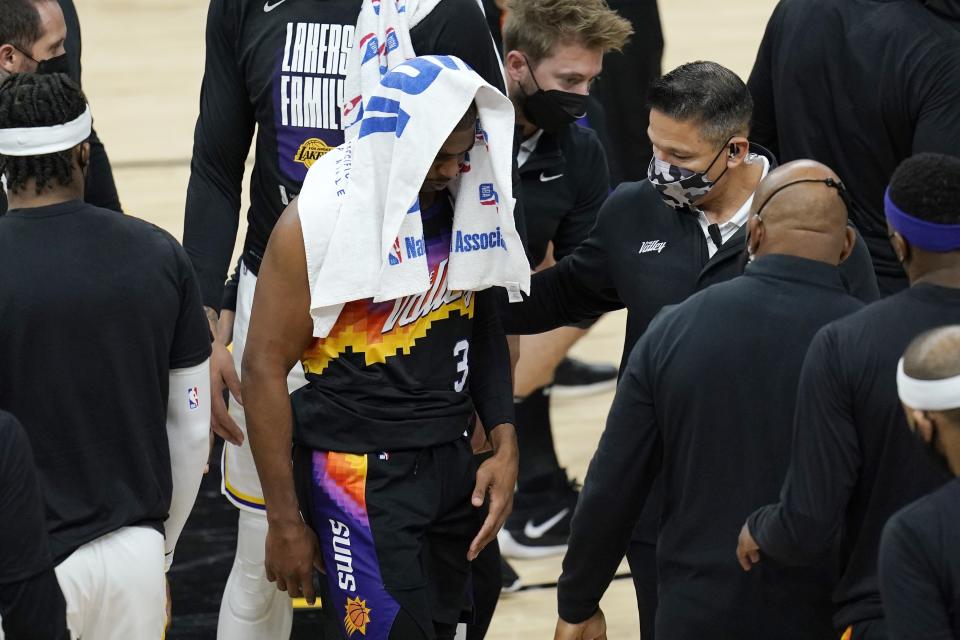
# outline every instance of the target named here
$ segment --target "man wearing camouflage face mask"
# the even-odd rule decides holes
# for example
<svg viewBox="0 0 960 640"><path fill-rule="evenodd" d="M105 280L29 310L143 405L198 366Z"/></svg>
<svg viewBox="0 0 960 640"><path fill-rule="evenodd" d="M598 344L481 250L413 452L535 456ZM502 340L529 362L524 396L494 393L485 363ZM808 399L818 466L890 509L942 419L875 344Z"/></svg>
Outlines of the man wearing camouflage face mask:
<svg viewBox="0 0 960 640"><path fill-rule="evenodd" d="M693 62L673 70L653 84L650 95L651 114L648 131L654 148L654 180L662 187L683 181L661 193L651 180L621 184L599 211L596 224L585 241L554 267L533 275L530 298L521 304L504 305L502 315L507 333L537 333L598 316L605 312L627 307L629 312L621 367L650 322L664 306L680 303L700 289L743 273L747 214L762 176L777 165L774 157L764 149L750 145L748 138L752 102L744 82L729 70L713 62ZM628 553L637 592L643 640L654 638L652 623L657 604L655 550L661 490L655 484ZM847 292L868 303L880 295L866 248L859 236L852 254L840 269ZM695 186L691 174L703 174Z"/></svg>

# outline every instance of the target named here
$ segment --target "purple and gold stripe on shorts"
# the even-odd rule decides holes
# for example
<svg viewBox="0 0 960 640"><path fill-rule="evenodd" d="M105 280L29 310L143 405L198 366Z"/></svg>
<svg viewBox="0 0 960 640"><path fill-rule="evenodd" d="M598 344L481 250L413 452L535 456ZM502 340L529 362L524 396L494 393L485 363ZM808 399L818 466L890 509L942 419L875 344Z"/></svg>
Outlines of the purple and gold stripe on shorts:
<svg viewBox="0 0 960 640"><path fill-rule="evenodd" d="M330 603L338 612L345 638L361 637L367 640L386 640L400 607L384 588L366 506L367 455L315 451L312 456L313 506L313 519L321 548L330 590Z"/></svg>

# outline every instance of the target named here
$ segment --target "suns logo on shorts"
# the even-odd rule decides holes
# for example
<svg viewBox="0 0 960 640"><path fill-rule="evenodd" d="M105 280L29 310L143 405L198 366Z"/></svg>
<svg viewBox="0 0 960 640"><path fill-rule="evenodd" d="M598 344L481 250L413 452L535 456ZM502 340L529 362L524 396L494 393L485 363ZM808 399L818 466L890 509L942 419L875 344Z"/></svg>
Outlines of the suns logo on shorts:
<svg viewBox="0 0 960 640"><path fill-rule="evenodd" d="M313 163L333 148L318 138L309 138L302 143L294 157L294 161L303 164L309 169Z"/></svg>
<svg viewBox="0 0 960 640"><path fill-rule="evenodd" d="M354 598L347 598L346 605L346 614L344 620L344 626L348 636L352 636L355 632L359 631L362 635L366 635L366 628L371 619L370 617L371 609L366 606L366 600L362 600L358 596Z"/></svg>

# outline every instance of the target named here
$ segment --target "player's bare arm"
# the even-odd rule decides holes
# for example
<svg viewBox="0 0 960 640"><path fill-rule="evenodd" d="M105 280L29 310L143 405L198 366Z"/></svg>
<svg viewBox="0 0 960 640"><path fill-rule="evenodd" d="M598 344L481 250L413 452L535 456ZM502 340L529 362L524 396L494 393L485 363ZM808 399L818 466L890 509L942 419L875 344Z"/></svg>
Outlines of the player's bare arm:
<svg viewBox="0 0 960 640"><path fill-rule="evenodd" d="M292 444L292 413L286 382L287 373L297 362L312 339L312 325L309 313L309 290L305 266L305 255L297 205L295 201L285 210L271 236L260 272L242 367L243 389L250 445L263 489L268 521L265 565L267 578L292 597L304 597L312 604L315 600L312 576L313 567L321 568L321 561L316 536L302 521L295 492L290 451Z"/></svg>
<svg viewBox="0 0 960 640"><path fill-rule="evenodd" d="M240 446L243 441L243 433L233 418L230 417L224 395L224 391L228 390L235 401L242 405L242 398L240 382L232 357L227 347L232 337L232 324L233 312L224 311L223 315L229 314L229 319L219 316L213 308L204 306L204 309L213 337L210 365L211 387L211 430L229 443Z"/></svg>
<svg viewBox="0 0 960 640"><path fill-rule="evenodd" d="M493 456L480 465L471 503L477 508L483 504L485 495L489 494L489 512L479 532L472 542L468 551L468 560L474 560L488 543L494 539L502 527L512 508L513 497L518 471L519 454L515 429L512 424L505 423L496 426L488 432L488 437L494 452Z"/></svg>

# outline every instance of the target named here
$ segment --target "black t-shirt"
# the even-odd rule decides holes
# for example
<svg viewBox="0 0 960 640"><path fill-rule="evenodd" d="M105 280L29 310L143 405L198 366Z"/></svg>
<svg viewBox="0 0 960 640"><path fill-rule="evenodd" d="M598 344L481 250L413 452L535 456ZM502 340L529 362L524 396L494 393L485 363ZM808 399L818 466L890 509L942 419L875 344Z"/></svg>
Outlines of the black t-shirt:
<svg viewBox="0 0 960 640"><path fill-rule="evenodd" d="M886 525L881 542L879 563L880 585L887 631L891 640L951 640L960 637L960 480L955 479L933 493L918 500L895 514Z"/></svg>
<svg viewBox="0 0 960 640"><path fill-rule="evenodd" d="M841 574L832 595L838 610L833 620L838 630L858 621L883 618L877 574L878 549L883 526L897 510L942 485L949 478L931 461L916 437L910 432L896 391L896 364L911 340L922 332L943 325L960 323L960 289L920 283L823 328L811 343L800 378L791 464L779 502L752 513L747 523L763 554L787 563L803 563L833 545L839 534Z"/></svg>
<svg viewBox="0 0 960 640"><path fill-rule="evenodd" d="M354 31L361 4L360 0L291 0L269 3L259 0L212 0L207 17L205 67L186 204L184 245L197 272L205 305L219 310L238 226L242 177L252 135L257 130L255 163L250 179L250 205L244 255L248 267L256 273L272 229L286 205L298 194L307 170L318 157L344 142L338 105L342 102L348 54L354 43ZM444 0L409 32L416 55L445 54L459 56L491 84L504 89L499 61L482 11L475 0Z"/></svg>
<svg viewBox="0 0 960 640"><path fill-rule="evenodd" d="M172 487L166 421L170 370L200 365L210 354L209 333L193 271L182 248L168 233L146 222L73 200L49 206L9 211L0 221L0 405L18 416L31 440L44 499L53 556L58 562L84 543L127 525L147 525L161 530L170 504Z"/></svg>
<svg viewBox="0 0 960 640"><path fill-rule="evenodd" d="M43 505L29 441L21 425L11 414L0 411L0 511L3 515L0 530L0 618L8 640L24 639L51 640L69 637L66 625L66 606L55 575L44 518Z"/></svg>
<svg viewBox="0 0 960 640"><path fill-rule="evenodd" d="M908 283L888 241L882 194L895 168L904 159L921 151L960 154L960 21L950 21L925 8L919 0L781 0L770 19L748 84L755 103L750 138L772 150L782 162L810 157L833 168L851 191L852 203L851 218L867 241L878 275Z"/></svg>
<svg viewBox="0 0 960 640"><path fill-rule="evenodd" d="M29 440L19 422L10 414L0 411L0 511L3 515L3 524L0 528L0 586L28 579L52 567L53 563L48 544L42 501Z"/></svg>
<svg viewBox="0 0 960 640"><path fill-rule="evenodd" d="M312 448L357 453L423 448L450 442L462 436L475 405L480 418L487 427L514 422L509 355L492 292L451 291L447 285L447 266L451 249L480 239L463 237L461 231L451 238L452 208L448 198L441 195L435 205L422 212L424 239L403 238L403 245L395 245L391 259L397 261L426 254L432 284L428 293L378 303L368 299L348 302L326 338L315 339L301 358L309 384L292 394L296 443Z"/></svg>

